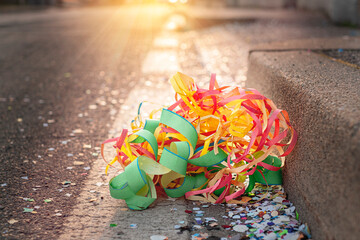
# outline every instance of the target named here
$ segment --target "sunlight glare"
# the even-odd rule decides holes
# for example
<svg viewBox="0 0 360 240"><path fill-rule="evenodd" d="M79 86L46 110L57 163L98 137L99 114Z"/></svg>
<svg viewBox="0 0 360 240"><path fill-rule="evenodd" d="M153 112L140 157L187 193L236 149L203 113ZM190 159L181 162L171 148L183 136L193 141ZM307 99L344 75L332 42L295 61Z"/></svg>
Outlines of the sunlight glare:
<svg viewBox="0 0 360 240"><path fill-rule="evenodd" d="M187 19L184 15L180 14L174 14L169 18L167 24L166 22L165 28L168 30L175 30L184 29L186 27L187 23Z"/></svg>

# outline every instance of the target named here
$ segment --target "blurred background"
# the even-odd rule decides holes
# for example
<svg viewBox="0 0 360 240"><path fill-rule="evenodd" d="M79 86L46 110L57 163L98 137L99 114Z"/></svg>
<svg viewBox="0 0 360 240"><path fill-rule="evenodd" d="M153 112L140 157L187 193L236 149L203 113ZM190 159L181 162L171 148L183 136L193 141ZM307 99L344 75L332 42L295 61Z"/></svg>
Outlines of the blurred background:
<svg viewBox="0 0 360 240"><path fill-rule="evenodd" d="M327 14L334 22L345 22L353 24L358 24L359 20L360 4L358 0L314 0L310 1L306 0L1 0L0 5L5 6L63 6L61 7L78 6L105 5L130 4L150 4L159 3L182 4L197 6L216 7L250 7L273 8L293 8L304 9L319 10Z"/></svg>

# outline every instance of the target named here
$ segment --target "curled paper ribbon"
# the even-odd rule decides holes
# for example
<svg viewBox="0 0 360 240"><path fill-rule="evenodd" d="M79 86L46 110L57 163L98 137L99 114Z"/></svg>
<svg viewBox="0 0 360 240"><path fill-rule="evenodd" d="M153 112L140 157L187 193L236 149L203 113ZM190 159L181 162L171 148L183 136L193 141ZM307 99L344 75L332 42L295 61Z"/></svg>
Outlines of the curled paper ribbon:
<svg viewBox="0 0 360 240"><path fill-rule="evenodd" d="M184 196L189 199L207 201L217 203L225 202L242 203L236 199L253 188L255 181L268 184L281 184L281 168L284 164L284 157L290 153L295 146L297 135L290 122L287 112L276 108L275 104L254 89L242 89L238 87L220 87L217 82L214 73L211 77L209 89L201 89L194 83L193 79L181 73L177 73L170 80L176 94L176 102L166 109L161 110L160 120L148 119L144 124L139 116L132 123L132 134L124 129L120 137L105 141L102 145L102 157L105 143L115 142L116 155L106 168L106 172L110 166L118 161L125 171L112 179L109 184L111 196L117 199L124 199L130 209L139 210L146 209L157 197L155 185L160 185L169 197L179 197ZM286 144L283 139L290 139ZM280 153L279 159L275 156Z"/></svg>

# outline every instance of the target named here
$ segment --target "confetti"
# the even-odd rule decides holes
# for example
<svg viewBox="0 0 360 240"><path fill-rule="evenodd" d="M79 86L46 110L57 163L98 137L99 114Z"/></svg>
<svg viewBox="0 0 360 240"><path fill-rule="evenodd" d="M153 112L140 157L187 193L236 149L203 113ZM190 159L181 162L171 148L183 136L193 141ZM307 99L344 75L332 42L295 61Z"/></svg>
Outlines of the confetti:
<svg viewBox="0 0 360 240"><path fill-rule="evenodd" d="M130 224L130 228L134 228L132 229L137 228L138 228L137 224Z"/></svg>
<svg viewBox="0 0 360 240"><path fill-rule="evenodd" d="M282 203L284 199L281 197L276 197L273 201L278 203Z"/></svg>
<svg viewBox="0 0 360 240"><path fill-rule="evenodd" d="M245 225L237 225L233 227L233 230L237 232L246 232L248 229L249 228Z"/></svg>
<svg viewBox="0 0 360 240"><path fill-rule="evenodd" d="M152 235L150 238L150 240L167 240L168 238L168 237L161 235Z"/></svg>
<svg viewBox="0 0 360 240"><path fill-rule="evenodd" d="M266 182L270 184L281 184L281 167L284 162L284 156L288 155L295 146L297 135L290 122L287 112L283 110L278 109L272 101L253 89L243 89L239 87L219 86L213 73L208 89L203 89L196 85L193 79L181 73L176 73L170 81L176 93L176 101L170 107L157 110L160 114L160 120L155 119L151 116L145 123L140 116L142 103L139 105L138 115L131 124L132 132L124 129L119 137L105 141L102 145L101 151L103 156L104 144L114 142L117 154L111 162L107 164L106 170L115 163L119 163L124 172L110 180L110 195L117 199L124 199L130 209L137 210L146 209L156 198L156 191L149 190L155 188L152 176L157 175L163 175L158 183L169 197L177 198L183 196L187 199L205 201L213 203L242 203L237 199L245 193L250 192L256 182ZM284 139L290 135L289 144L278 144ZM143 191L140 202L138 192L146 186L147 191ZM282 153L281 158L276 157L278 152ZM264 218L270 218L269 214Z"/></svg>
<svg viewBox="0 0 360 240"><path fill-rule="evenodd" d="M29 212L33 212L35 210L32 208L23 208L23 212L27 212L25 213Z"/></svg>
<svg viewBox="0 0 360 240"><path fill-rule="evenodd" d="M274 217L278 216L278 212L277 211L273 211L272 213L271 211L271 216Z"/></svg>
<svg viewBox="0 0 360 240"><path fill-rule="evenodd" d="M23 198L23 200L30 202L34 202L36 200L29 198Z"/></svg>
<svg viewBox="0 0 360 240"><path fill-rule="evenodd" d="M238 232L241 234L245 233L248 237L256 239L296 239L295 237L303 234L300 230L301 223L296 220L294 214L296 210L292 203L283 198L283 205L273 201L276 197L283 194L283 190L282 186L278 185L268 187L262 184L256 183L252 192L248 194L252 199L257 198L258 200L254 202L251 200L245 205L229 204L221 205L222 211L226 212L228 216L222 216L222 219L219 224L224 230ZM198 218L194 217L194 214L189 216L194 218L188 222L208 228L206 230L214 230L219 227L215 218L205 216L203 217L204 221L200 224L197 222ZM269 219L262 218L266 215L271 216L275 211L278 215ZM218 204L215 213L214 209L208 213L220 215L218 212ZM267 196L266 198L262 198L259 196ZM213 218L216 221L212 221Z"/></svg>

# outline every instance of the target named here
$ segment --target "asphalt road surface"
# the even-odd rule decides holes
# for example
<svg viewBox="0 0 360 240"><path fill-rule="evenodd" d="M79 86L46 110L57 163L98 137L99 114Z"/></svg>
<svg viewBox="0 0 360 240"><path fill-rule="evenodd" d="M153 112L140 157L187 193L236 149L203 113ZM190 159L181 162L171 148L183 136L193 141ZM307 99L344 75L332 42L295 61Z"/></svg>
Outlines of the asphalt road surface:
<svg viewBox="0 0 360 240"><path fill-rule="evenodd" d="M161 27L167 10L163 8L152 8L147 6L107 7L37 11L33 12L4 14L0 14L0 231L0 238L13 239L51 239L59 234L62 224L74 204L92 162L97 156L99 144L106 138L113 119L112 112L119 108L126 98L129 91L137 82L140 63L148 50L155 34Z"/></svg>

